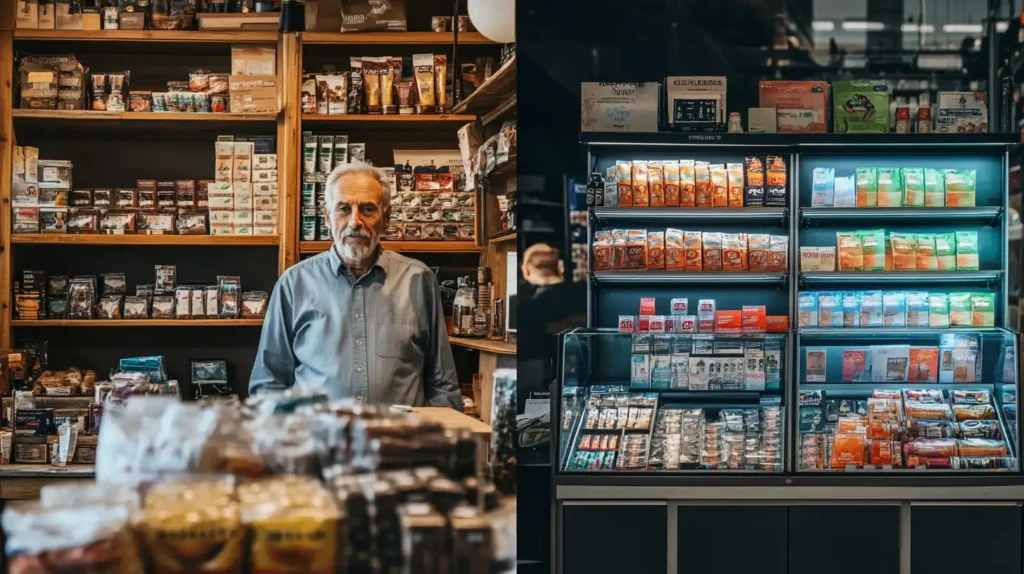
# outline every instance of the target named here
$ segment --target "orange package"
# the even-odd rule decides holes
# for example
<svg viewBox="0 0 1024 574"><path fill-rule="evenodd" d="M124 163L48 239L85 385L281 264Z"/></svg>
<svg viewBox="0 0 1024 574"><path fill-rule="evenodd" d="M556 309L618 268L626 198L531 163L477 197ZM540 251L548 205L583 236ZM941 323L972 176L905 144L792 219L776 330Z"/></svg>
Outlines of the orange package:
<svg viewBox="0 0 1024 574"><path fill-rule="evenodd" d="M722 271L743 271L747 269L747 247L742 234L732 234L724 233L722 236Z"/></svg>
<svg viewBox="0 0 1024 574"><path fill-rule="evenodd" d="M703 252L703 271L723 271L723 234L716 232L705 232L702 234Z"/></svg>
<svg viewBox="0 0 1024 574"><path fill-rule="evenodd" d="M695 185L696 207L712 207L712 183L708 163L701 161L695 161ZM681 207L682 205L683 195L681 197Z"/></svg>
<svg viewBox="0 0 1024 574"><path fill-rule="evenodd" d="M709 166L710 177L712 190L712 207L720 208L728 208L728 177L726 169L723 164L715 164Z"/></svg>
<svg viewBox="0 0 1024 574"><path fill-rule="evenodd" d="M665 269L666 265L665 256L665 236L664 232L647 232L647 264L646 268L652 270L658 270Z"/></svg>
<svg viewBox="0 0 1024 574"><path fill-rule="evenodd" d="M769 247L768 270L774 272L788 272L788 254L789 236L783 236L771 235L769 239Z"/></svg>
<svg viewBox="0 0 1024 574"><path fill-rule="evenodd" d="M957 441L953 439L916 439L905 444L906 454L921 457L951 457L958 456L958 448Z"/></svg>
<svg viewBox="0 0 1024 574"><path fill-rule="evenodd" d="M880 421L872 421L868 426L868 435L870 439L879 440L892 440L900 430L901 426L897 423Z"/></svg>
<svg viewBox="0 0 1024 574"><path fill-rule="evenodd" d="M698 231L684 231L683 233L684 269L690 271L702 271L702 266L703 254L702 247L702 233Z"/></svg>
<svg viewBox="0 0 1024 574"><path fill-rule="evenodd" d="M748 266L750 271L769 271L769 247L770 239L768 234L748 234Z"/></svg>
<svg viewBox="0 0 1024 574"><path fill-rule="evenodd" d="M741 163L729 163L727 166L728 188L728 208L742 208L744 204L744 165Z"/></svg>
<svg viewBox="0 0 1024 574"><path fill-rule="evenodd" d="M974 438L970 439L965 439L960 441L960 456L967 457L1003 457L1007 456L1007 449L1005 443L1000 440Z"/></svg>
<svg viewBox="0 0 1024 574"><path fill-rule="evenodd" d="M937 382L938 370L938 348L932 347L911 347L909 357L910 361L909 368L908 382L927 383L933 383Z"/></svg>
<svg viewBox="0 0 1024 574"><path fill-rule="evenodd" d="M873 422L899 422L900 418L900 405L901 401L899 399L877 398L874 397L867 399L867 403L869 419Z"/></svg>
<svg viewBox="0 0 1024 574"><path fill-rule="evenodd" d="M664 196L664 202L666 207L678 207L680 199L680 166L677 160L663 162Z"/></svg>
<svg viewBox="0 0 1024 574"><path fill-rule="evenodd" d="M865 450L866 444L865 435L861 434L836 434L833 445L832 458L830 462L831 469L846 469L848 466L863 467L865 459Z"/></svg>
<svg viewBox="0 0 1024 574"><path fill-rule="evenodd" d="M837 244L839 255L839 271L844 271L861 270L863 267L863 251L860 237L858 233L849 233L837 232Z"/></svg>
<svg viewBox="0 0 1024 574"><path fill-rule="evenodd" d="M624 268L629 269L645 269L647 262L647 234L645 230L627 230L627 237L626 254L624 262Z"/></svg>
<svg viewBox="0 0 1024 574"><path fill-rule="evenodd" d="M862 417L852 416L845 416L838 419L837 433L850 433L863 434L867 432L868 428L868 420Z"/></svg>
<svg viewBox="0 0 1024 574"><path fill-rule="evenodd" d="M729 310L727 311L717 311L715 317L716 320L715 333L742 333L742 311Z"/></svg>
<svg viewBox="0 0 1024 574"><path fill-rule="evenodd" d="M870 464L877 466L902 466L902 461L900 443L888 440L874 440L870 442Z"/></svg>
<svg viewBox="0 0 1024 574"><path fill-rule="evenodd" d="M627 241L627 230L616 229L611 231L612 249L612 269L625 269Z"/></svg>
<svg viewBox="0 0 1024 574"><path fill-rule="evenodd" d="M947 421L952 420L952 416L949 405L943 403L939 404L916 402L907 402L904 407L905 414L908 419L929 420Z"/></svg>
<svg viewBox="0 0 1024 574"><path fill-rule="evenodd" d="M783 315L779 316L766 316L766 332L787 332L789 325L787 315Z"/></svg>
<svg viewBox="0 0 1024 574"><path fill-rule="evenodd" d="M695 160L679 160L679 207L696 207L696 181ZM706 174L706 162L704 168Z"/></svg>
<svg viewBox="0 0 1024 574"><path fill-rule="evenodd" d="M608 270L612 268L612 244L611 233L608 231L596 231L594 235L593 252L593 261L592 270L597 271Z"/></svg>
<svg viewBox="0 0 1024 574"><path fill-rule="evenodd" d="M671 228L666 230L665 235L665 265L666 269L675 270L681 270L685 268L685 255L684 238L683 231Z"/></svg>
<svg viewBox="0 0 1024 574"><path fill-rule="evenodd" d="M763 333L767 330L766 325L767 321L766 310L766 306L752 306L746 305L741 308L742 329L743 333Z"/></svg>
<svg viewBox="0 0 1024 574"><path fill-rule="evenodd" d="M632 161L632 167L633 195L633 207L649 207L649 201L648 165L646 161Z"/></svg>
<svg viewBox="0 0 1024 574"><path fill-rule="evenodd" d="M962 422L968 420L992 420L996 419L996 414L993 406L989 404L980 404L976 405L954 405L953 408L954 417L957 422Z"/></svg>
<svg viewBox="0 0 1024 574"><path fill-rule="evenodd" d="M618 199L617 205L620 207L631 207L633 203L632 178L632 163L629 161L620 161L616 161L616 172Z"/></svg>
<svg viewBox="0 0 1024 574"><path fill-rule="evenodd" d="M885 243L885 254L884 271L893 271L893 258L892 245L891 240L887 239L884 243Z"/></svg>
<svg viewBox="0 0 1024 574"><path fill-rule="evenodd" d="M665 203L663 165L661 161L650 161L648 164L648 173L649 195L650 207L664 207Z"/></svg>
<svg viewBox="0 0 1024 574"><path fill-rule="evenodd" d="M913 234L890 233L890 241L892 245L893 263L893 269L897 271L904 270L917 270L917 246L916 239Z"/></svg>

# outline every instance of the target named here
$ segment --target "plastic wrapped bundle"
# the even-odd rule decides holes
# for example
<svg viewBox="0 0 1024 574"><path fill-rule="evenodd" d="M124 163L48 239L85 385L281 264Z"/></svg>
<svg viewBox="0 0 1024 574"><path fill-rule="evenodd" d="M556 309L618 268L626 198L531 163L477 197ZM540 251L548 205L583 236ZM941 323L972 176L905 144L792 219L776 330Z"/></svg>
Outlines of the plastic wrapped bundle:
<svg viewBox="0 0 1024 574"><path fill-rule="evenodd" d="M312 415L301 413L300 414L260 416L247 423L256 446L256 450L268 472L276 474L296 474L320 477L321 473L321 461L327 457L326 446L314 433L314 419Z"/></svg>

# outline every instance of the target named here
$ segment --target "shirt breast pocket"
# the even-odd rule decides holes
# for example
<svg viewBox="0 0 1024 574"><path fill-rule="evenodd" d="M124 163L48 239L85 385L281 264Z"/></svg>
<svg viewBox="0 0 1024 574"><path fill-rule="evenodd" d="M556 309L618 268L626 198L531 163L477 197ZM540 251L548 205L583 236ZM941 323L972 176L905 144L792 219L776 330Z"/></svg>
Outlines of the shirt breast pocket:
<svg viewBox="0 0 1024 574"><path fill-rule="evenodd" d="M378 356L388 358L395 358L411 360L422 354L418 341L419 336L417 327L414 325L393 323L384 323L379 326L376 344L376 349Z"/></svg>

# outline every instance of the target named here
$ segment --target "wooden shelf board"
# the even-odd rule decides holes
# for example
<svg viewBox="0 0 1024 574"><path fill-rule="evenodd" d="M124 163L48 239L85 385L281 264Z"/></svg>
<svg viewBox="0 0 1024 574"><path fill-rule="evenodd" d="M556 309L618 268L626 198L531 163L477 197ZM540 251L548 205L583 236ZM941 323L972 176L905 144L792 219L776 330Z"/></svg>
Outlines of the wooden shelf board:
<svg viewBox="0 0 1024 574"><path fill-rule="evenodd" d="M452 345L498 354L515 355L517 346L515 342L510 342L482 339L455 337L450 337L449 340Z"/></svg>
<svg viewBox="0 0 1024 574"><path fill-rule="evenodd" d="M92 234L11 234L11 244L85 245L168 245L191 246L273 246L279 245L280 239L278 235L245 236L217 235L114 235Z"/></svg>
<svg viewBox="0 0 1024 574"><path fill-rule="evenodd" d="M339 124L347 127L360 127L377 130L449 129L453 130L465 124L476 121L477 116L469 114L378 115L360 114L337 115L303 114L302 119L303 123L320 123Z"/></svg>
<svg viewBox="0 0 1024 574"><path fill-rule="evenodd" d="M482 115L481 119L481 123L486 126L498 120L503 120L510 116L515 116L517 105L517 96L514 94L502 102L490 111Z"/></svg>
<svg viewBox="0 0 1024 574"><path fill-rule="evenodd" d="M515 232L510 233L502 232L489 239L489 244L497 244L512 241L510 242L515 242L517 238L517 233Z"/></svg>
<svg viewBox="0 0 1024 574"><path fill-rule="evenodd" d="M15 327L242 327L261 326L263 322L262 318L254 319L152 319L108 320L99 319L89 320L11 320L11 325Z"/></svg>
<svg viewBox="0 0 1024 574"><path fill-rule="evenodd" d="M454 113L470 113L483 114L492 110L506 100L511 94L515 93L516 85L516 59L513 57L489 78L478 88L454 108Z"/></svg>
<svg viewBox="0 0 1024 574"><path fill-rule="evenodd" d="M174 112L115 112L84 110L66 111L50 110L15 109L11 112L14 118L46 120L81 121L134 121L177 122L181 121L194 122L263 122L276 121L279 113L196 113Z"/></svg>
<svg viewBox="0 0 1024 574"><path fill-rule="evenodd" d="M491 431L491 427L478 419L448 407L413 407L413 413L430 422L436 423L448 430L465 430L474 434L485 435L490 435Z"/></svg>
<svg viewBox="0 0 1024 574"><path fill-rule="evenodd" d="M483 247L477 245L471 241L382 241L383 248L400 253L479 253L483 251ZM299 252L306 254L323 252L331 247L332 241L299 241Z"/></svg>
<svg viewBox="0 0 1024 574"><path fill-rule="evenodd" d="M101 30L97 31L79 30L50 30L14 29L14 37L17 40L65 41L107 42L147 42L170 43L277 43L279 35L277 31L210 31L156 30Z"/></svg>
<svg viewBox="0 0 1024 574"><path fill-rule="evenodd" d="M334 32L303 32L300 37L303 44L357 44L361 45L370 44L397 45L451 45L455 38L452 32L396 32L358 33L350 32L346 33ZM459 45L478 44L496 44L479 33L473 32L459 32Z"/></svg>

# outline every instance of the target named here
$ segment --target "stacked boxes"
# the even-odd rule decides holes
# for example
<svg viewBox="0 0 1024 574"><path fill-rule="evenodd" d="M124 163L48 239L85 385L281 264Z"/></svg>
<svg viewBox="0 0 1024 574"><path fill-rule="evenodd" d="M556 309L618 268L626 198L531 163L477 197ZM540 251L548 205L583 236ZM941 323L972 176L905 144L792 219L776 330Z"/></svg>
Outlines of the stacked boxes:
<svg viewBox="0 0 1024 574"><path fill-rule="evenodd" d="M14 152L12 189L13 219L13 233L65 233L67 229L67 209L72 183L72 165L70 161L62 160L40 160L38 148L16 146Z"/></svg>
<svg viewBox="0 0 1024 574"><path fill-rule="evenodd" d="M256 153L256 143L233 141L220 137L216 143L216 179L209 187L210 235L273 235L277 233L278 185L277 156L272 153Z"/></svg>
<svg viewBox="0 0 1024 574"><path fill-rule="evenodd" d="M272 153L257 153L253 155L252 172L254 181L252 185L253 235L276 235L278 231L278 180L277 155Z"/></svg>
<svg viewBox="0 0 1024 574"><path fill-rule="evenodd" d="M360 149L365 150L365 144L349 144L348 135L315 135L307 131L303 135L303 175L301 193L301 240L331 240L330 226L325 218L323 206L326 201L326 183L328 175L335 167L349 162L351 146L354 152Z"/></svg>

